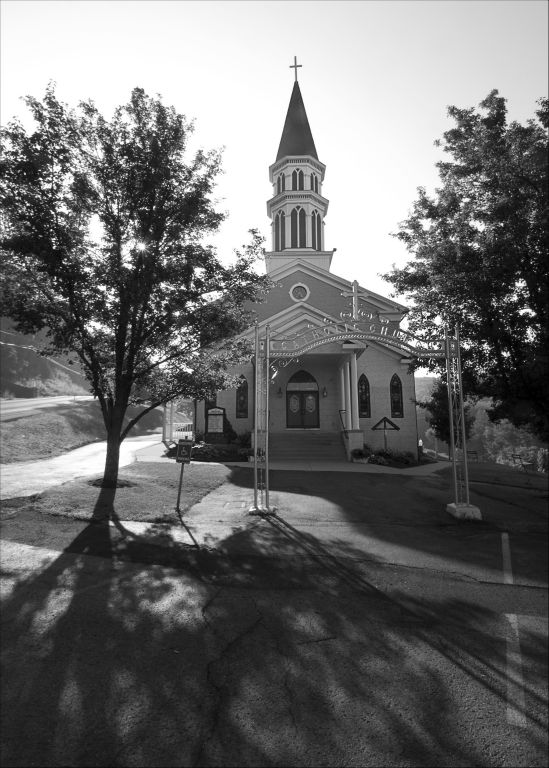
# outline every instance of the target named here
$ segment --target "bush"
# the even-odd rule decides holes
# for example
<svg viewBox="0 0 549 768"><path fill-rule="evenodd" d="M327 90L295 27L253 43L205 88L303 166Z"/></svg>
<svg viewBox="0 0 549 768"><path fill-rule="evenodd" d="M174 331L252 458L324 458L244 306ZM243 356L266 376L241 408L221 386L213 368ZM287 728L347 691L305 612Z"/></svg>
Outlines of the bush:
<svg viewBox="0 0 549 768"><path fill-rule="evenodd" d="M375 454L369 456L369 463L377 464L387 466L395 465L398 466L413 466L417 464L416 458L411 452L388 449L379 449L373 453Z"/></svg>
<svg viewBox="0 0 549 768"><path fill-rule="evenodd" d="M536 464L538 472L548 473L549 469L549 452L547 448L539 448L537 452L536 459Z"/></svg>
<svg viewBox="0 0 549 768"><path fill-rule="evenodd" d="M245 431L237 436L236 442L243 448L251 448L251 431Z"/></svg>
<svg viewBox="0 0 549 768"><path fill-rule="evenodd" d="M359 449L357 448L358 449L354 449L351 451L351 455L353 459L360 459L365 458L365 453L363 449Z"/></svg>
<svg viewBox="0 0 549 768"><path fill-rule="evenodd" d="M369 456L368 463L385 466L389 466L389 461L383 456L377 453Z"/></svg>

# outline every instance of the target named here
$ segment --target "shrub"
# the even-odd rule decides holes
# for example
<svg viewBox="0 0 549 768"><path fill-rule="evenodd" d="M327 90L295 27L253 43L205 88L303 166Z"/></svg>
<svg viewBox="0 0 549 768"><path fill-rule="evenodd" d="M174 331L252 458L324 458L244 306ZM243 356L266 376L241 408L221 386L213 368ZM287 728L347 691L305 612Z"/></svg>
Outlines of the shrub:
<svg viewBox="0 0 549 768"><path fill-rule="evenodd" d="M538 472L548 473L549 469L549 452L547 448L539 448L537 452L536 459L536 464Z"/></svg>
<svg viewBox="0 0 549 768"><path fill-rule="evenodd" d="M236 441L242 448L249 448L251 445L251 431L246 431L239 434Z"/></svg>
<svg viewBox="0 0 549 768"><path fill-rule="evenodd" d="M385 466L389 466L389 461L383 456L377 453L369 456L368 463Z"/></svg>
<svg viewBox="0 0 549 768"><path fill-rule="evenodd" d="M365 458L365 453L363 449L360 449L356 448L351 451L351 455L353 459L358 459Z"/></svg>

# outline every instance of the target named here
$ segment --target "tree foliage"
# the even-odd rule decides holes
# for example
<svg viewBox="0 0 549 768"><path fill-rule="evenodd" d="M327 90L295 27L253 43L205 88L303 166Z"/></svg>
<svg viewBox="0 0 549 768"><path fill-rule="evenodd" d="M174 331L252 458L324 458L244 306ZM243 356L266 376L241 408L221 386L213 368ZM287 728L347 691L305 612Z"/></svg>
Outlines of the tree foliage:
<svg viewBox="0 0 549 768"><path fill-rule="evenodd" d="M428 400L424 401L418 401L417 405L421 408L427 411L427 420L434 436L450 445L450 414L447 382L438 379L433 387ZM469 439L474 421L474 414L469 403L464 403L465 431L466 439ZM461 435L454 417L454 434L456 444L461 445Z"/></svg>
<svg viewBox="0 0 549 768"><path fill-rule="evenodd" d="M262 240L256 232L231 266L223 266L212 248L202 243L205 236L216 231L225 216L215 210L211 195L220 166L219 151L199 152L187 160L187 145L194 126L182 115L136 87L128 103L116 109L111 120L105 118L91 101L72 109L59 101L50 85L43 100L26 97L36 127L29 133L15 120L1 132L0 191L3 207L0 248L4 274L3 313L14 319L20 332L31 333L48 328L47 354L75 351L102 409L108 441L104 486L116 486L119 445L137 419L122 427L127 405L146 398L148 403L140 415L173 397L204 397L231 384L230 365L249 353L248 347L234 337L251 321L244 304L257 299L268 284L252 267L262 251Z"/></svg>
<svg viewBox="0 0 549 768"><path fill-rule="evenodd" d="M403 242L414 258L403 267L385 275L399 294L407 294L414 304L409 316L410 330L425 339L440 336L440 323L459 324L463 349L464 381L468 395L492 397L492 419L507 418L517 426L526 425L546 440L549 436L547 244L548 235L547 130L549 113L548 100L541 98L536 116L524 125L508 121L505 101L494 89L481 104L480 110L449 107L449 114L456 123L437 144L452 158L437 164L442 185L430 197L422 187L408 219L401 223L395 236Z"/></svg>

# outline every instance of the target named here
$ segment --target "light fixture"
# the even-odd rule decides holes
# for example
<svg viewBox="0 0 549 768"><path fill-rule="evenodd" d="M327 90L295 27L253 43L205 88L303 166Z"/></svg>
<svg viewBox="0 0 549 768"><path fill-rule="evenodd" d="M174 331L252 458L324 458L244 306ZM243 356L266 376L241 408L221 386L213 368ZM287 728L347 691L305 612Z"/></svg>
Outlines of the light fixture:
<svg viewBox="0 0 549 768"><path fill-rule="evenodd" d="M282 390L280 386L277 392L277 396L279 397L282 397Z"/></svg>
<svg viewBox="0 0 549 768"><path fill-rule="evenodd" d="M325 397L327 397L327 391L326 387L324 387L322 392L322 396Z"/></svg>

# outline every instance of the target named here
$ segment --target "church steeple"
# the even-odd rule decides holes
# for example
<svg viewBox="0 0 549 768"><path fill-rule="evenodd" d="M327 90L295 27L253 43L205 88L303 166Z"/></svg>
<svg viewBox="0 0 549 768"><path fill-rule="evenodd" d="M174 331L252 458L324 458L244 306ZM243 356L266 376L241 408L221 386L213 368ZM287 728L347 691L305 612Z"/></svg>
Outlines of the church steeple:
<svg viewBox="0 0 549 768"><path fill-rule="evenodd" d="M298 81L296 79L293 89L288 109L276 160L289 155L309 155L318 160L317 154L311 130L309 124Z"/></svg>
<svg viewBox="0 0 549 768"><path fill-rule="evenodd" d="M294 58L295 80L275 162L269 169L270 180L273 185L273 196L267 203L268 214L272 221L272 251L266 254L267 273L294 261L305 261L329 272L333 251L324 251L324 220L330 202L322 196L322 185L326 167L319 161L297 78L298 61Z"/></svg>

